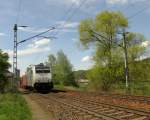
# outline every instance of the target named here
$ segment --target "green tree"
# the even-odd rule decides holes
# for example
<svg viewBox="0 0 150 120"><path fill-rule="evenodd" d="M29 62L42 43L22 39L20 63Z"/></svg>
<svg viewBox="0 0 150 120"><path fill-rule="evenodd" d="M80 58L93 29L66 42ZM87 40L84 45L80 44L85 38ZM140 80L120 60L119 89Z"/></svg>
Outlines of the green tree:
<svg viewBox="0 0 150 120"><path fill-rule="evenodd" d="M56 57L52 54L51 53L48 57L48 62L52 68L56 65Z"/></svg>
<svg viewBox="0 0 150 120"><path fill-rule="evenodd" d="M143 94L148 93L148 88L147 83L149 84L148 82L150 78L148 72L145 72L150 70L149 62L146 61L148 60L144 60L140 59L145 53L146 48L143 45L142 47L142 42L146 41L145 40L144 36L138 33L130 33L127 37L128 43L127 41L128 49L129 66L129 77L131 89L131 92L135 94L135 93L137 94L138 93Z"/></svg>
<svg viewBox="0 0 150 120"><path fill-rule="evenodd" d="M4 90L8 82L7 76L9 67L10 67L10 63L9 65L8 60L9 59L8 54L3 52L4 51L0 50L0 92L4 92Z"/></svg>
<svg viewBox="0 0 150 120"><path fill-rule="evenodd" d="M117 56L119 55L114 53L119 51L118 45L118 41L119 42L117 38L118 30L122 30L124 28L128 27L128 20L119 12L114 12L104 11L97 15L95 19L88 19L81 21L80 26L79 24L80 41L85 48L88 48L92 46L95 48L95 52L94 59L96 66L96 70L94 68L94 74L98 74L102 77L98 77L101 79L97 79L104 91L109 90L109 89L116 79L118 77L117 74L119 74L118 69L116 69L117 67L121 65L116 63L118 63L118 59L116 59L116 57L119 58L120 62L122 62L120 56ZM104 71L98 72L96 71L101 71L99 70L101 69ZM119 70L123 71L122 69Z"/></svg>
<svg viewBox="0 0 150 120"><path fill-rule="evenodd" d="M73 70L72 66L67 57L63 52L64 51L59 51L57 54L57 70L60 72L58 73L60 77L59 76L61 84L68 85L72 85L76 86L75 78L74 77L73 71L72 68Z"/></svg>
<svg viewBox="0 0 150 120"><path fill-rule="evenodd" d="M68 86L70 85L77 86L76 82L75 81L74 73L73 72L73 68L70 62L67 57L61 49L57 54L57 57L53 56L55 55L50 55L49 58L49 62L47 63L50 63L52 68L53 75L54 77L53 76L54 80L53 78L55 84L59 84Z"/></svg>
<svg viewBox="0 0 150 120"><path fill-rule="evenodd" d="M145 51L145 47L142 46L142 42L146 41L145 40L145 38L142 34L138 33L132 33L132 32L128 34L126 38L127 41L128 53L129 62L133 62L137 60L137 59L141 57L141 55L143 55Z"/></svg>
<svg viewBox="0 0 150 120"><path fill-rule="evenodd" d="M56 57L52 54L51 53L48 57L48 62L47 63L50 67L52 75L52 78L53 82L58 83L58 82L55 77L57 76L55 76L56 64Z"/></svg>

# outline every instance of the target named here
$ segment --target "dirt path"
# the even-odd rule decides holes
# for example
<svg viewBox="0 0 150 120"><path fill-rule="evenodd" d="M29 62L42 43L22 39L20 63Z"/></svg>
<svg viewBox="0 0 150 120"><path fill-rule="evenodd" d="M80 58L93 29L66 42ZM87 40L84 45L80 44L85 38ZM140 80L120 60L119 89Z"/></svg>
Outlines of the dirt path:
<svg viewBox="0 0 150 120"><path fill-rule="evenodd" d="M47 109L43 109L40 105L41 104L38 104L35 100L31 99L29 95L27 94L25 95L24 96L25 100L26 98L27 103L29 106L31 110L33 116L33 120L54 120L54 117L53 119L52 114L47 111L45 110Z"/></svg>

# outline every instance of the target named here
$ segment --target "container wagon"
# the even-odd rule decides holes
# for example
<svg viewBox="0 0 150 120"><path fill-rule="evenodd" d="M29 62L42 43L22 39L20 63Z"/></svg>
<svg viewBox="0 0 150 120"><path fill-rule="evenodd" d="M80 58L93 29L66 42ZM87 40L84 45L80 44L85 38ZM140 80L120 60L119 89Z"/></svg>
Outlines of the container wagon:
<svg viewBox="0 0 150 120"><path fill-rule="evenodd" d="M34 89L38 91L48 91L52 89L53 87L52 77L50 69L50 67L45 65L42 63L41 63L37 65L30 65L27 69L26 73L27 79L27 88L32 89Z"/></svg>
<svg viewBox="0 0 150 120"><path fill-rule="evenodd" d="M20 87L24 89L27 89L27 76L25 75L23 75L20 80Z"/></svg>

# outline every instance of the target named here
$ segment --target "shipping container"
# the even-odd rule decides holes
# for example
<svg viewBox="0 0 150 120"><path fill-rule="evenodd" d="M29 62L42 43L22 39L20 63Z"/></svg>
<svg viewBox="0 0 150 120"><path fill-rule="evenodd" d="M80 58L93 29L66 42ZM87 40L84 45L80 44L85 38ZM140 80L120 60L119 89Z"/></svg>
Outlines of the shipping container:
<svg viewBox="0 0 150 120"><path fill-rule="evenodd" d="M26 89L27 85L27 76L25 75L24 74L21 78L20 83L20 87Z"/></svg>

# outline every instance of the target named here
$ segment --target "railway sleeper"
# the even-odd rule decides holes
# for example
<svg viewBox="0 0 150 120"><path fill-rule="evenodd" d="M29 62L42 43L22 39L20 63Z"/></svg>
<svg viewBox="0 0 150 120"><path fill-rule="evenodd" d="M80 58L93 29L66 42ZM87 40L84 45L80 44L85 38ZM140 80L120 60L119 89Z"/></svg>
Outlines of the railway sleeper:
<svg viewBox="0 0 150 120"><path fill-rule="evenodd" d="M133 120L148 120L146 116L141 116L143 117L140 117L132 119Z"/></svg>

